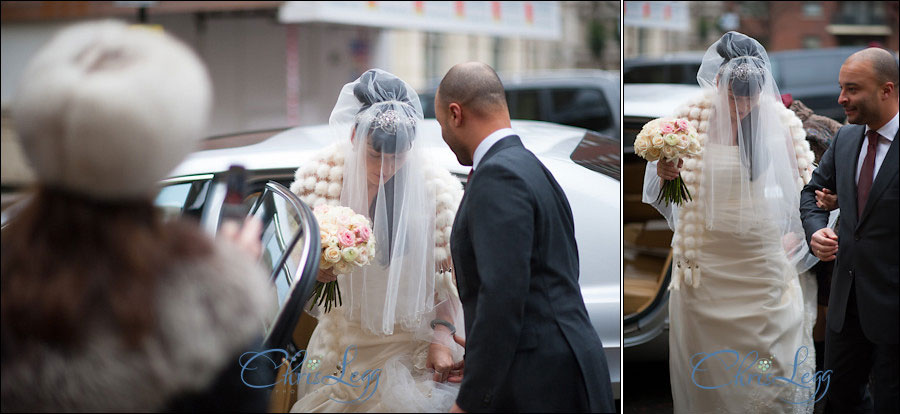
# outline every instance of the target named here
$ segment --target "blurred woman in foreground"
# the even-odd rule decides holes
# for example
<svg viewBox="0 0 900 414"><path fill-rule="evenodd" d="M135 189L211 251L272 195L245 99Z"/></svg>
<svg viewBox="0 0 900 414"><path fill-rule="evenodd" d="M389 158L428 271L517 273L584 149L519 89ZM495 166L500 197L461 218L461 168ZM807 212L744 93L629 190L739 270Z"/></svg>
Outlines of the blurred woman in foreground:
<svg viewBox="0 0 900 414"><path fill-rule="evenodd" d="M159 181L191 151L205 128L211 101L210 79L202 63L187 47L162 32L111 21L79 24L62 31L39 51L24 72L13 105L13 115L25 152L39 179L35 194L2 234L2 411L143 411L213 409L265 410L266 399L241 383L238 356L259 340L267 290L264 273L253 264L252 250L258 248L259 223L230 231L234 240L241 238L252 253L243 252L233 243L212 241L195 226L184 222L164 223L151 202Z"/></svg>

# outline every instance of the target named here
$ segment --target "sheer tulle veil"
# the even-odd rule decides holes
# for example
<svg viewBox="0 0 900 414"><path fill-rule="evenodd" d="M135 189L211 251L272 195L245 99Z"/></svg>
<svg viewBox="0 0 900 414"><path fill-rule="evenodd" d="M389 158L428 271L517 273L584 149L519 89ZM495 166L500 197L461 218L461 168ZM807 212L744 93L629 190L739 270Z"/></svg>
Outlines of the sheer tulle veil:
<svg viewBox="0 0 900 414"><path fill-rule="evenodd" d="M434 307L434 227L435 213L434 196L426 190L424 159L418 147L419 123L423 117L418 96L410 86L390 73L377 69L366 71L359 79L343 86L329 121L337 139L347 143L340 203L370 218L376 243L376 251L371 265L354 271L341 280L346 319L358 322L365 331L378 335L391 335L396 327L406 331L422 330Z"/></svg>
<svg viewBox="0 0 900 414"><path fill-rule="evenodd" d="M756 40L736 32L728 32L709 47L704 56L697 78L709 105L709 116L703 155L698 166L703 190L695 199L707 230L729 231L737 235L758 231L763 221L774 224L777 228L789 261L802 271L809 268L807 247L799 213L799 197L802 184L789 126L782 118L783 106L766 51ZM720 165L731 160L715 156L718 151L709 151L714 147L737 147L742 168L735 171L741 177L723 176L723 171L733 171ZM645 178L644 199L649 201L648 194L658 191L659 180L655 173L655 165L649 163ZM666 217L673 230L677 224L679 207L653 205ZM720 204L710 202L725 195L736 200L732 204L734 211L722 212ZM739 183L739 188L734 188L734 182Z"/></svg>

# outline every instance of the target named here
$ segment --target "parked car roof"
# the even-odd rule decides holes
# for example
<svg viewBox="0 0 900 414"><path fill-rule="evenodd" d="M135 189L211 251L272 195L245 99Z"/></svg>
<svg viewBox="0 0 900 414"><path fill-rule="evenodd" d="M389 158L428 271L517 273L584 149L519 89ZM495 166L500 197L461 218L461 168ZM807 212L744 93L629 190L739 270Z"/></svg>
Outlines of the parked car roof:
<svg viewBox="0 0 900 414"><path fill-rule="evenodd" d="M683 104L687 99L701 94L701 88L696 85L670 84L625 84L623 91L623 117L634 117L634 116L655 118L668 116L672 116L679 105Z"/></svg>
<svg viewBox="0 0 900 414"><path fill-rule="evenodd" d="M238 161L249 169L263 169L296 168L303 161L307 159L320 149L334 142L332 130L328 124L293 128L275 134L269 138L253 144L236 147L213 149L195 152L173 170L170 176L178 176L226 171L230 165ZM536 121L516 121L512 123L513 129L518 133L527 147L544 159L554 159L564 162L572 163L569 156L585 135L584 129ZM440 127L436 120L426 118L420 125L422 132L422 148L453 173L464 175L468 173L469 167L460 165L441 137Z"/></svg>

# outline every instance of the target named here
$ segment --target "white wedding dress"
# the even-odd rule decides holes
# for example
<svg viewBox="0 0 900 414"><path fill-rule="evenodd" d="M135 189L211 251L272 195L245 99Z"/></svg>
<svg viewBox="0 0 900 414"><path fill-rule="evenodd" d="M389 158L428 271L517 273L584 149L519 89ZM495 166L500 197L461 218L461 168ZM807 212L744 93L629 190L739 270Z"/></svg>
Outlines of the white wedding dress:
<svg viewBox="0 0 900 414"><path fill-rule="evenodd" d="M459 384L433 382L433 371L426 367L431 330L428 323L435 315L424 314L421 324L426 331L414 332L398 323L390 335L376 334L362 328L359 319L347 317L348 300L353 287L347 277L340 275L337 280L343 291L344 306L334 308L328 313L317 313L318 322L306 350L305 362L294 378L299 378L297 400L290 412L448 412L455 400L459 389ZM341 191L325 191L321 189L341 189L346 147L345 143L327 147L297 171L291 190L312 207L321 204L338 205ZM439 262L449 257L449 236L456 209L462 196L462 186L448 171L437 167L435 163L425 162L424 178L435 201L435 229L421 229L434 232L434 261ZM456 326L459 336L463 334L461 306L448 272L436 275L422 273L421 278L435 278L434 289L440 302L450 305L456 318L449 318ZM463 348L453 342L444 344L451 348L454 362L462 360ZM363 308L363 314L372 312Z"/></svg>
<svg viewBox="0 0 900 414"><path fill-rule="evenodd" d="M395 331L394 335L384 336L371 335L360 328L359 324L344 318L343 307L338 307L318 319L319 323L309 343L307 360L318 366L313 370L309 369L310 363L304 364L300 377L302 382L298 386L299 399L290 412L447 412L454 402L458 393L458 384L433 382L431 370L426 369L427 352L430 342L416 339L415 335L409 332ZM347 352L349 346L356 346L355 358L352 350ZM353 372L358 373L357 380L353 380ZM461 352L453 358L461 359ZM335 379L324 379L330 376Z"/></svg>
<svg viewBox="0 0 900 414"><path fill-rule="evenodd" d="M802 375L814 372L815 358L811 332L815 309L815 280L806 278L814 284L802 288L795 268L787 260L779 233L763 206L739 205L741 161L737 146L707 144L704 157L717 157L715 176L732 181L726 188L734 191L720 191L705 200L717 212L714 230L705 230L699 240L697 262L702 270L702 282L695 286L686 285L671 291L669 302L670 330L670 374L675 413L756 413L811 412L813 403L791 404L810 400L815 388L806 388L774 379L781 376L800 384ZM751 219L753 231L738 234L737 223ZM751 191L763 191L751 182ZM795 374L795 355L800 359ZM753 200L764 200L761 194ZM700 386L719 388L705 389ZM810 302L807 309L804 301Z"/></svg>

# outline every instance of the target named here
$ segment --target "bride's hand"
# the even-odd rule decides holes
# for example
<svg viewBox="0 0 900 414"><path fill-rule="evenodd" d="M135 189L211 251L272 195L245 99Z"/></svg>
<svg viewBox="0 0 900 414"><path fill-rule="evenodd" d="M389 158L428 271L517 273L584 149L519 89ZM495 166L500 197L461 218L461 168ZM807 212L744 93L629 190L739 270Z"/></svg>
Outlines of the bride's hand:
<svg viewBox="0 0 900 414"><path fill-rule="evenodd" d="M672 162L668 162L660 159L657 164L657 175L664 180L673 180L677 178L683 165L683 160L679 159L677 165Z"/></svg>
<svg viewBox="0 0 900 414"><path fill-rule="evenodd" d="M816 206L824 210L829 211L839 208L838 207L837 195L827 188L823 188L822 190L815 190Z"/></svg>
<svg viewBox="0 0 900 414"><path fill-rule="evenodd" d="M454 368L454 364L450 348L437 343L431 343L428 352L427 368L434 370L434 382L446 382L450 375L450 371Z"/></svg>
<svg viewBox="0 0 900 414"><path fill-rule="evenodd" d="M317 275L317 281L323 283L327 283L336 281L337 277L330 269L322 269L320 268Z"/></svg>

